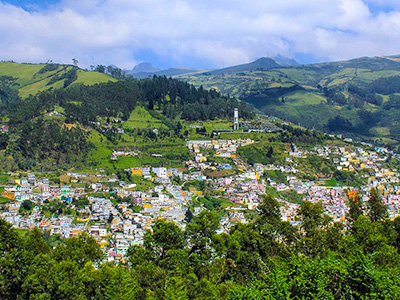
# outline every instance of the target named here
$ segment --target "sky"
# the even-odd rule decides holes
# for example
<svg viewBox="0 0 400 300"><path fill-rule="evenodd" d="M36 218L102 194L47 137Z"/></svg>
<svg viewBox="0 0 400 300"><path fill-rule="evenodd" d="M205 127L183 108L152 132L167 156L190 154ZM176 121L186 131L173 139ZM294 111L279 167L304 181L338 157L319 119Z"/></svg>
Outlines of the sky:
<svg viewBox="0 0 400 300"><path fill-rule="evenodd" d="M12 0L0 0L0 60L33 63L50 61L71 64L73 58L78 59L80 68L88 68L92 65L112 65L131 70L137 63L148 62L161 69L172 67L193 67L207 69L220 68L249 62L259 58L278 54L294 59L300 63L309 63L342 60L366 56L400 55L400 0L202 0Z"/></svg>

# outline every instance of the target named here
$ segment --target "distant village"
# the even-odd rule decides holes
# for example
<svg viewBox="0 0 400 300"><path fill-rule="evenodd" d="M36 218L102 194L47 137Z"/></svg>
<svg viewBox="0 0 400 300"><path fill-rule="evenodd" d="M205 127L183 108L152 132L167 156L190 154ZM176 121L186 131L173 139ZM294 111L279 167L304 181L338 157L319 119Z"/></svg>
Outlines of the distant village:
<svg viewBox="0 0 400 300"><path fill-rule="evenodd" d="M185 143L194 159L185 162L185 168L150 167L146 166L124 169L128 173L152 184L148 190L138 189L138 184L121 181L115 174L107 175L100 171L95 174L72 172L65 173L71 184L65 185L51 184L49 179L32 173L14 180L4 187L2 197L10 200L3 203L0 216L19 229L30 229L36 226L52 235L56 234L62 237L71 237L85 231L95 238L105 253L108 261L122 259L130 246L143 243L143 234L153 225L157 217L175 221L181 228L185 227L189 204L195 199L203 196L203 192L191 186L191 182L205 182L215 194L232 204L225 208L225 214L220 220L220 232L227 231L236 222L246 222L245 210L254 210L261 201L267 190L272 189L277 192L294 191L304 200L322 203L327 213L337 222L344 222L348 209L346 200L358 193L367 202L370 188L374 187L378 189L388 207L391 218L398 217L400 206L399 170L386 168L384 163L389 155L396 156L386 148L356 147L320 146L305 151L293 144L285 159L289 164L282 165L272 164L265 165L258 163L249 166L237 154L238 147L254 144L255 140L238 138L227 140L190 140ZM364 174L366 184L359 190L348 186L329 186L321 182L302 179L301 172L294 163L296 158L306 158L311 155L316 155L333 162L337 170L350 172L357 171ZM281 211L282 219L296 224L296 210L300 204L291 202L283 198L277 198L281 203ZM214 179L205 176L207 170L231 170L237 170L236 174ZM45 211L52 202L63 203L63 208L76 211L74 216L63 213ZM269 171L279 171L285 174L286 182L279 182L265 175ZM117 160L119 156L138 155L134 152L114 152L110 159ZM209 162L209 155L228 159L229 163ZM28 199L34 206L29 212L24 209L24 204ZM197 214L204 208L200 205L194 208L193 215ZM86 199L80 204L75 199Z"/></svg>

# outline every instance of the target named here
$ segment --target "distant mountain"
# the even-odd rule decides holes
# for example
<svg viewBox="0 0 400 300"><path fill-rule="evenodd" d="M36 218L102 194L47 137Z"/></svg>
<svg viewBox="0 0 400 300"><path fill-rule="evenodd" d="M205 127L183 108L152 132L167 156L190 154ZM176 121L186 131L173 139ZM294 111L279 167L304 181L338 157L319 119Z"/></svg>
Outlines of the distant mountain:
<svg viewBox="0 0 400 300"><path fill-rule="evenodd" d="M217 75L229 73L245 72L248 71L263 70L282 67L282 66L273 59L268 57L262 57L253 62L245 64L238 65L225 68L216 70L209 72L206 73L209 75Z"/></svg>
<svg viewBox="0 0 400 300"><path fill-rule="evenodd" d="M195 74L204 72L206 70L191 68L170 68L163 70L161 70L155 67L149 63L141 63L133 68L133 70L129 71L125 71L125 73L132 76L137 79L142 79L146 78L151 77L154 75L171 77L186 74Z"/></svg>
<svg viewBox="0 0 400 300"><path fill-rule="evenodd" d="M273 57L272 57L279 65L284 66L295 66L299 64L293 59L288 58L279 54Z"/></svg>
<svg viewBox="0 0 400 300"><path fill-rule="evenodd" d="M144 62L146 63L141 63L137 65L129 72L130 74L145 73L155 73L161 70L157 68L152 65L153 64L148 63Z"/></svg>
<svg viewBox="0 0 400 300"><path fill-rule="evenodd" d="M284 67L289 66L295 66L299 64L295 60L279 55L272 58L268 57L259 58L255 61L250 63L233 66L221 69L208 71L200 69L194 68L170 68L163 70L158 69L149 63L142 63L136 66L130 71L126 71L126 74L130 75L137 79L141 79L151 77L154 75L171 77L178 76L182 75L187 76L204 73L215 75L227 73L231 73L248 71L263 70L274 68Z"/></svg>
<svg viewBox="0 0 400 300"><path fill-rule="evenodd" d="M161 76L168 76L166 77L172 76L176 76L186 74L192 74L201 73L205 71L205 70L193 68L170 68L165 70L157 72L156 75Z"/></svg>

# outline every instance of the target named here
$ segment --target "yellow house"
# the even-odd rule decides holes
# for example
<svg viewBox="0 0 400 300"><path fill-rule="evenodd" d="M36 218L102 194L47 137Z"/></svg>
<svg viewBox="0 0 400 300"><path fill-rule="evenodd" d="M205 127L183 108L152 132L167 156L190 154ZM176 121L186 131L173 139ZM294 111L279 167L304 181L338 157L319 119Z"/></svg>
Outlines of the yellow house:
<svg viewBox="0 0 400 300"><path fill-rule="evenodd" d="M90 218L89 217L85 219L82 219L78 217L77 218L76 220L79 222L88 222Z"/></svg>
<svg viewBox="0 0 400 300"><path fill-rule="evenodd" d="M107 241L103 240L99 242L98 243L100 247L104 247L109 243Z"/></svg>
<svg viewBox="0 0 400 300"><path fill-rule="evenodd" d="M131 175L136 175L141 176L143 173L141 169L132 169L131 173L133 174Z"/></svg>
<svg viewBox="0 0 400 300"><path fill-rule="evenodd" d="M3 197L13 200L15 199L15 193L13 192L4 192L0 195Z"/></svg>

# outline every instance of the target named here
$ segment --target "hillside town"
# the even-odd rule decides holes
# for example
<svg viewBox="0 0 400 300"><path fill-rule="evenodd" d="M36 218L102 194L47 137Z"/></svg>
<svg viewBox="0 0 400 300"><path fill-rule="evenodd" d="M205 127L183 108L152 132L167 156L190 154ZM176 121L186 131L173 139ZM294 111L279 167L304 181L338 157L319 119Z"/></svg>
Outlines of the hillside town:
<svg viewBox="0 0 400 300"><path fill-rule="evenodd" d="M318 146L304 151L292 143L291 150L285 153L285 164L247 164L238 156L237 149L255 143L252 139L234 139L230 140L191 140L186 143L193 159L185 162L184 168L151 167L146 166L125 169L125 173L149 183L148 189L140 188L141 183L127 183L114 174L106 174L100 170L97 174L73 172L66 172L69 184L54 184L47 178L31 173L19 178L19 173L3 189L1 197L10 201L2 201L0 217L11 223L16 229L27 230L36 227L62 237L73 237L84 231L95 238L105 253L108 261L122 259L131 245L141 244L146 230L150 228L157 218L172 220L184 229L189 214L197 215L205 207L198 200L204 198L204 186L208 188L214 196L229 204L224 206L224 212L220 220L220 232L227 231L236 222L247 222L245 211L255 209L262 200L262 195L272 192L281 203L281 214L283 220L296 224L296 211L300 203L284 196L291 193L297 195L297 199L321 203L328 214L337 222L345 222L345 216L348 211L347 200L356 194L361 195L363 202L368 201L369 191L373 186L379 191L392 219L399 215L400 203L400 175L398 170L388 168L385 162L393 153L385 148L373 148L369 145L359 146ZM299 160L306 159L311 156L316 156L331 162L338 171L356 172L364 178L364 183L360 188L338 185L328 185L329 181L305 179L305 171L298 167ZM231 175L212 178L205 175L209 172L231 171ZM118 153L114 151L111 158L115 160L122 155L139 155L135 153ZM270 176L274 171L283 174L280 181ZM212 161L212 157L226 159L223 163Z"/></svg>

